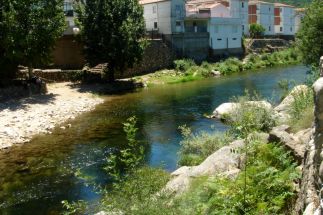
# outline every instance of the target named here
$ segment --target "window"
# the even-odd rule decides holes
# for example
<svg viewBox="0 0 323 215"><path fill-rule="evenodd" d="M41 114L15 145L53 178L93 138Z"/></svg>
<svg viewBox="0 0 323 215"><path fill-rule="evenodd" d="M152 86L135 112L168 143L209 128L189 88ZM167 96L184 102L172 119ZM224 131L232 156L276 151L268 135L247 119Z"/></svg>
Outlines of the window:
<svg viewBox="0 0 323 215"><path fill-rule="evenodd" d="M216 40L220 41L223 39L219 38Z"/></svg>
<svg viewBox="0 0 323 215"><path fill-rule="evenodd" d="M181 26L181 22L180 21L176 21L176 26L179 27Z"/></svg>
<svg viewBox="0 0 323 215"><path fill-rule="evenodd" d="M242 25L242 31L244 31L245 27L246 26Z"/></svg>
<svg viewBox="0 0 323 215"><path fill-rule="evenodd" d="M280 32L282 32L283 31L283 27L280 27Z"/></svg>
<svg viewBox="0 0 323 215"><path fill-rule="evenodd" d="M269 26L268 29L268 31L271 31L271 26Z"/></svg>
<svg viewBox="0 0 323 215"><path fill-rule="evenodd" d="M242 7L243 9L244 7L244 3L243 1L241 5Z"/></svg>
<svg viewBox="0 0 323 215"><path fill-rule="evenodd" d="M232 38L232 40L237 40L237 38Z"/></svg>
<svg viewBox="0 0 323 215"><path fill-rule="evenodd" d="M271 8L269 6L269 11L271 11Z"/></svg>
<svg viewBox="0 0 323 215"><path fill-rule="evenodd" d="M282 12L282 8L280 8L280 12Z"/></svg>
<svg viewBox="0 0 323 215"><path fill-rule="evenodd" d="M175 5L175 12L177 17L181 17L182 13L181 14L182 8L181 10L181 5Z"/></svg>
<svg viewBox="0 0 323 215"><path fill-rule="evenodd" d="M73 15L73 7L72 3L66 2L64 2L64 6L63 8L65 16L72 17L73 17L74 13Z"/></svg>
<svg viewBox="0 0 323 215"><path fill-rule="evenodd" d="M158 27L158 26L157 22L154 22L154 29L157 29Z"/></svg>
<svg viewBox="0 0 323 215"><path fill-rule="evenodd" d="M290 29L291 33L293 30L291 26Z"/></svg>
<svg viewBox="0 0 323 215"><path fill-rule="evenodd" d="M157 12L157 7L155 6L153 6L153 14L156 14Z"/></svg>

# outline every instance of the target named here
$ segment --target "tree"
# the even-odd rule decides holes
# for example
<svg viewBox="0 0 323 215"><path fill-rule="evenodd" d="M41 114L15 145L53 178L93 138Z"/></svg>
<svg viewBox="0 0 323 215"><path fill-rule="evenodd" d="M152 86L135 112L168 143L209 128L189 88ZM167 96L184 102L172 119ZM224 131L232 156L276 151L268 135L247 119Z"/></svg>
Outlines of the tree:
<svg viewBox="0 0 323 215"><path fill-rule="evenodd" d="M300 51L303 60L305 64L309 65L318 66L319 62L319 58L323 55L323 4L322 0L313 0L312 4L308 7L306 11L305 16L302 21L301 26L296 38L296 42L297 46Z"/></svg>
<svg viewBox="0 0 323 215"><path fill-rule="evenodd" d="M93 0L87 1L85 5L82 1L78 1L77 7L78 19L81 26L81 37L85 46L84 50L86 59L91 66L94 66L98 64L107 63L107 67L106 72L110 81L114 81L114 75L117 71L122 73L125 68L131 67L142 58L145 45L145 41L142 39L145 33L145 24L143 16L143 8L139 5L138 0Z"/></svg>
<svg viewBox="0 0 323 215"><path fill-rule="evenodd" d="M263 35L265 31L265 29L262 25L255 23L254 23L250 25L250 36L253 38L257 38Z"/></svg>
<svg viewBox="0 0 323 215"><path fill-rule="evenodd" d="M0 33L0 68L4 70L5 75L9 73L13 74L13 70L16 70L18 65L24 65L31 69L31 68L48 63L51 56L51 50L54 46L56 41L62 34L65 28L65 18L63 10L63 0L0 0Z"/></svg>

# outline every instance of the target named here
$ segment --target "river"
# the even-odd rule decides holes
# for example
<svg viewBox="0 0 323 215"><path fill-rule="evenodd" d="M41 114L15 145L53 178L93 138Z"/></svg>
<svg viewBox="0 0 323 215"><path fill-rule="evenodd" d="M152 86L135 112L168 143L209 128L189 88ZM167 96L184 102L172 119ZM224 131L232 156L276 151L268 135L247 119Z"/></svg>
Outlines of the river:
<svg viewBox="0 0 323 215"><path fill-rule="evenodd" d="M30 214L34 215L41 214L58 214L62 209L61 200L67 200L71 201L80 199L94 201L100 197L89 187L85 186L82 180L74 176L74 172L78 169L92 177L99 183L103 183L107 180L102 169L111 150L125 143L125 137L121 124L129 117L135 115L138 119L139 135L141 139L147 141L150 145L146 157L147 163L152 166L161 166L169 171L176 169L178 157L179 143L182 138L178 126L186 124L195 132L215 130L221 132L228 128L218 120L204 118L203 114L210 114L220 104L227 101L234 96L243 95L245 90L256 91L264 97L277 104L281 93L277 85L278 81L284 79L295 80L296 83L303 83L305 79L307 68L303 66L290 66L285 67L266 69L256 72L252 72L214 79L209 79L187 83L157 86L126 94L106 97L106 102L98 106L94 111L84 114L70 122L72 127L65 130L57 129L50 135L38 135L29 143L22 146L12 148L9 152L0 152L0 214Z"/></svg>

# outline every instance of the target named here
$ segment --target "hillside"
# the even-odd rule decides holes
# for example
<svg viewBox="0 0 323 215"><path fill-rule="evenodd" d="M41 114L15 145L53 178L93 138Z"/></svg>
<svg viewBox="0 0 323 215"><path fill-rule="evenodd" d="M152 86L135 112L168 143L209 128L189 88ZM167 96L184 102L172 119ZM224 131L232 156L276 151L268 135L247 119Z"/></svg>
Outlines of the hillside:
<svg viewBox="0 0 323 215"><path fill-rule="evenodd" d="M265 1L272 2L276 3L276 2L288 4L293 5L297 7L303 7L311 3L313 1L311 0L267 0Z"/></svg>

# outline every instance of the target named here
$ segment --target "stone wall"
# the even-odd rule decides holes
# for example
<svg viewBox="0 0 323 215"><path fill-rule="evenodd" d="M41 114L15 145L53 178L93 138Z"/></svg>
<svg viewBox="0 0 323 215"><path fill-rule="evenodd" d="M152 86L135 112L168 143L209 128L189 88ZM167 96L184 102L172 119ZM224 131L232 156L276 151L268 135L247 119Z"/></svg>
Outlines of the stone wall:
<svg viewBox="0 0 323 215"><path fill-rule="evenodd" d="M85 60L83 54L83 49L82 44L77 41L73 35L65 35L62 37L56 42L55 47L52 54L53 58L53 67L63 69L80 69L84 66L85 62Z"/></svg>
<svg viewBox="0 0 323 215"><path fill-rule="evenodd" d="M53 53L54 59L54 65L51 67L58 68L60 69L56 70L52 70L48 72L43 73L38 71L36 75L44 78L57 81L66 81L70 80L70 76L75 76L69 73L71 71L58 71L61 69L75 69L80 70L84 67L85 61L82 52L82 46L71 37L64 37L59 40ZM175 59L175 53L160 39L155 40L148 40L149 44L144 53L142 61L134 66L134 67L127 70L122 74L117 74L116 77L119 78L127 78L135 75L139 75L144 74L155 71L161 69L168 68L172 66ZM75 74L75 71L71 72Z"/></svg>
<svg viewBox="0 0 323 215"><path fill-rule="evenodd" d="M156 71L162 69L168 68L172 66L175 59L175 54L162 40L158 39L156 40L149 40L149 44L145 51L142 61L134 66L134 68L131 68L127 70L127 71L120 75L116 75L117 78L128 78L133 76L140 75Z"/></svg>
<svg viewBox="0 0 323 215"><path fill-rule="evenodd" d="M288 41L283 39L279 39L275 38L276 39L247 39L246 42L246 47L245 47L248 53L249 52L262 53L263 51L268 52L270 52L277 51L288 47L292 44Z"/></svg>
<svg viewBox="0 0 323 215"><path fill-rule="evenodd" d="M207 59L209 55L209 33L205 32L201 32L197 33L188 33L176 34L172 35L169 42L179 58L188 58L193 59L199 62L200 62Z"/></svg>
<svg viewBox="0 0 323 215"><path fill-rule="evenodd" d="M312 214L318 215L323 214L323 153L322 149L323 139L323 58L321 57L320 65L321 71L321 78L315 82L313 86L314 90L315 98L315 131L313 136L310 142L308 143L305 154L305 158L303 164L302 180L301 182L299 196L296 206L296 214L314 215Z"/></svg>

